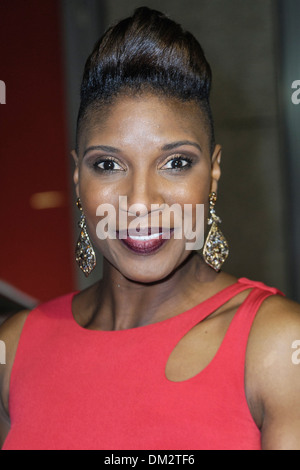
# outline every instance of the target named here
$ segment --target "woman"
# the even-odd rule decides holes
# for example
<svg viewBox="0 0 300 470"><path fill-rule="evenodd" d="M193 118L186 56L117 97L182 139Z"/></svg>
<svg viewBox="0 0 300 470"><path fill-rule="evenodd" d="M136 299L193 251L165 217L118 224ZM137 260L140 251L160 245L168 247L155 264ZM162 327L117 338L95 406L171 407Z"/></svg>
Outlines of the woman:
<svg viewBox="0 0 300 470"><path fill-rule="evenodd" d="M300 336L300 307L272 288L244 278L238 279L220 270L228 254L228 245L219 228L220 222L216 214L216 197L220 173L221 146L215 144L209 101L211 78L210 68L199 45L191 34L182 31L181 27L160 13L141 7L133 15L109 29L96 46L87 62L82 84L76 147L72 153L75 163L74 179L81 217L76 259L87 276L95 264L94 245L104 256L103 279L81 292L72 293L44 304L31 312L22 312L9 319L0 329L7 348L7 365L1 365L1 435L4 449L300 449L300 370L292 359L292 345ZM202 235L201 219L205 221L205 244L200 253L196 242L190 248L191 232L198 243Z"/></svg>

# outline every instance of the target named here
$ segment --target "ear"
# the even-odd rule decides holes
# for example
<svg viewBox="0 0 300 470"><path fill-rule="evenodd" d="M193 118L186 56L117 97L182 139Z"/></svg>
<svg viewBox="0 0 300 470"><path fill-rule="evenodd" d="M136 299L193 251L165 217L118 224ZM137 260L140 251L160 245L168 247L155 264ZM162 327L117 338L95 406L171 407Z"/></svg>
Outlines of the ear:
<svg viewBox="0 0 300 470"><path fill-rule="evenodd" d="M219 180L221 175L220 162L221 164L221 157L222 149L220 145L216 145L212 156L211 165L211 186L210 191L213 192L217 193L218 183Z"/></svg>
<svg viewBox="0 0 300 470"><path fill-rule="evenodd" d="M72 150L71 152L71 156L73 157L75 164L75 168L73 176L73 180L75 185L75 189L77 197L79 197L79 173L78 160L78 156L75 150Z"/></svg>

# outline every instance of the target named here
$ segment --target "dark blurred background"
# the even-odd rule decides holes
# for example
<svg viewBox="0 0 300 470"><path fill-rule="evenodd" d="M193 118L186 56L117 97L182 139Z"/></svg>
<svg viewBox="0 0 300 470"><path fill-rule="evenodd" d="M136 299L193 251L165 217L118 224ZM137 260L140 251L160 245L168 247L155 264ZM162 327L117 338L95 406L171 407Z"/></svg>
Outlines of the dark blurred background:
<svg viewBox="0 0 300 470"><path fill-rule="evenodd" d="M0 79L6 84L6 104L0 104L0 190L1 194L0 267L0 311L3 315L85 286L101 276L101 259L98 255L97 270L87 281L76 266L73 249L79 232L76 223L78 217L72 180L73 164L69 154L74 145L76 116L79 102L79 88L85 61L97 39L111 23L131 14L136 7L145 5L163 11L193 33L201 43L213 71L212 105L215 121L217 142L223 145L222 176L216 210L223 220L222 229L230 244L231 252L224 269L233 274L258 280L279 288L288 296L300 302L300 106L292 103L292 83L300 78L300 2L295 0L128 0L0 0Z"/></svg>

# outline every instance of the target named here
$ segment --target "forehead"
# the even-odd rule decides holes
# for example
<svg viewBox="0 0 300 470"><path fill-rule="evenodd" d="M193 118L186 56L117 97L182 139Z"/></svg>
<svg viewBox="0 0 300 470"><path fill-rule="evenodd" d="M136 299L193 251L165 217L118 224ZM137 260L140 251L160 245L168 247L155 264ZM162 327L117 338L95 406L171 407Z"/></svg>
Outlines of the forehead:
<svg viewBox="0 0 300 470"><path fill-rule="evenodd" d="M79 152L85 147L94 143L100 139L101 143L117 145L137 144L152 145L159 144L164 141L180 140L190 138L200 141L202 147L209 147L209 135L204 112L196 102L183 102L173 98L168 98L150 94L143 94L139 96L121 96L109 103L96 103L89 109L80 129L79 144Z"/></svg>

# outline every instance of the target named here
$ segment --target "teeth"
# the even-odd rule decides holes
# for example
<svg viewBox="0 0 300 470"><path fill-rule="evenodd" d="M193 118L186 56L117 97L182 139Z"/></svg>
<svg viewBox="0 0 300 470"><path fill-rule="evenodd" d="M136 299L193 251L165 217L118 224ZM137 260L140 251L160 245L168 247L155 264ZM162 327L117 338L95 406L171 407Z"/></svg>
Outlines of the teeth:
<svg viewBox="0 0 300 470"><path fill-rule="evenodd" d="M130 239L135 240L142 241L146 241L159 238L162 234L163 233L157 233L149 236L129 236Z"/></svg>

